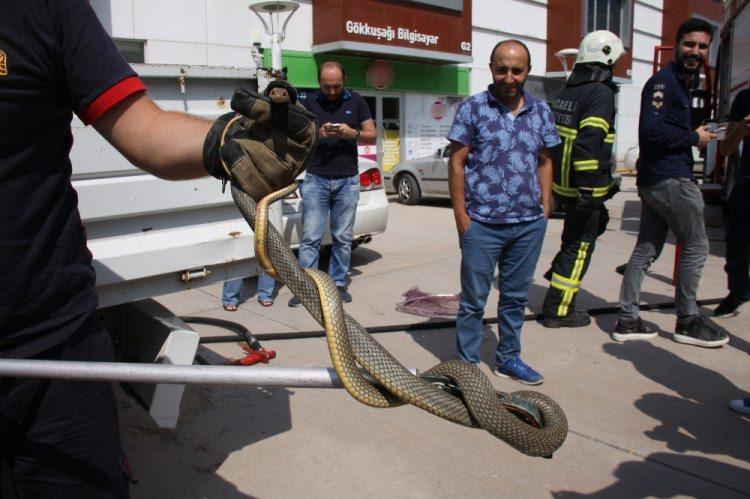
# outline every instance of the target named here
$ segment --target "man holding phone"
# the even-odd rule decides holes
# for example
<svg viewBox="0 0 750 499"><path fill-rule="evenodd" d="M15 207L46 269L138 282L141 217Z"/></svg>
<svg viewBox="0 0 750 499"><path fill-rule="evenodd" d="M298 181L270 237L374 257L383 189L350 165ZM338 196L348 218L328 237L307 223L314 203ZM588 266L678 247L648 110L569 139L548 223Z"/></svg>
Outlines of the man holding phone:
<svg viewBox="0 0 750 499"><path fill-rule="evenodd" d="M344 68L339 62L329 61L318 66L318 77L320 90L309 95L302 104L316 116L319 129L319 140L316 151L308 166L302 189L302 215L303 231L299 254L300 266L310 268L318 268L321 241L330 215L330 227L332 246L329 274L338 288L342 301L347 303L353 300L346 287L346 275L349 270L354 221L359 197L359 176L357 156L357 143L374 144L376 140L376 130L368 107L362 96L344 88L346 73ZM296 307L302 303L296 296L289 301L289 306Z"/></svg>

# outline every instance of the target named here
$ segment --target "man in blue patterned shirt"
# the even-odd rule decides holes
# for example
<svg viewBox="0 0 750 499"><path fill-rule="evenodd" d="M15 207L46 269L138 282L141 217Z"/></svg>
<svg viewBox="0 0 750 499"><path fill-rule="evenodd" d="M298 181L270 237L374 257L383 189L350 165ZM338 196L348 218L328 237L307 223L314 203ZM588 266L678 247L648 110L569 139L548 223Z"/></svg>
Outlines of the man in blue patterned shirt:
<svg viewBox="0 0 750 499"><path fill-rule="evenodd" d="M499 270L498 330L500 340L495 354L496 374L532 385L542 384L543 376L520 360L520 336L529 289L541 248L551 207L552 163L548 149L560 143L552 112L546 104L522 89L531 68L529 49L519 40L506 40L497 44L491 53L490 66L493 82L488 89L467 99L458 110L447 138L452 142L449 166L449 186L462 254L461 271L461 297L457 322L457 345L460 358L466 362L478 363L483 333L483 315L496 264Z"/></svg>

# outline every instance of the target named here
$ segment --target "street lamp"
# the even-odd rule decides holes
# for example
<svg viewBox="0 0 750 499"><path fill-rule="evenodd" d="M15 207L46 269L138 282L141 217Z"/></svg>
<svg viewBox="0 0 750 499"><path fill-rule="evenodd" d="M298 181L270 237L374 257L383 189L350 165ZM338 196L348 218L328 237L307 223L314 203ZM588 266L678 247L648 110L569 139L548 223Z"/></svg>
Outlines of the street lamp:
<svg viewBox="0 0 750 499"><path fill-rule="evenodd" d="M566 78L569 77L570 73L572 70L572 65L569 71L568 66L568 57L575 59L579 52L579 49L575 48L567 48L556 52L554 55L559 59L563 67Z"/></svg>
<svg viewBox="0 0 750 499"><path fill-rule="evenodd" d="M271 76L277 78L282 78L282 64L280 43L285 39L285 32L289 21L299 6L298 2L287 0L277 0L273 1L265 1L253 2L249 7L259 18L267 35L271 37ZM270 22L268 24L264 19L262 14L267 14ZM284 13L288 13L285 20L281 24L282 16Z"/></svg>

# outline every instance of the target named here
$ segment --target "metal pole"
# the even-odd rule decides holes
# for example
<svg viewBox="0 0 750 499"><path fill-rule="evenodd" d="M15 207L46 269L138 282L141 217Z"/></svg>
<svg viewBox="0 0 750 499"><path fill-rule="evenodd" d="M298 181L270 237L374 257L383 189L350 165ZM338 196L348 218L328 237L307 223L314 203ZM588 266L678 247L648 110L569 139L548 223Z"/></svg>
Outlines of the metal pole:
<svg viewBox="0 0 750 499"><path fill-rule="evenodd" d="M122 382L221 385L281 387L312 388L342 388L343 386L333 368L303 368L252 366L254 367L127 363L1 359L0 364L0 377L15 377L96 381L115 381ZM376 383L368 374L364 373L367 378Z"/></svg>

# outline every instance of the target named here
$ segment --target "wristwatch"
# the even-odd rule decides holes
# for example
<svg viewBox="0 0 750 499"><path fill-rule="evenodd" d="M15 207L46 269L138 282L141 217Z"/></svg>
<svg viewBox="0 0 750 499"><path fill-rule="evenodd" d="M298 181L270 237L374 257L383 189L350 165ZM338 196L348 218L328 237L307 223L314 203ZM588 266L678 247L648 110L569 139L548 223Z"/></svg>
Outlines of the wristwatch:
<svg viewBox="0 0 750 499"><path fill-rule="evenodd" d="M355 142L358 142L360 138L361 134L361 132L360 130L356 130L356 133L354 138Z"/></svg>

